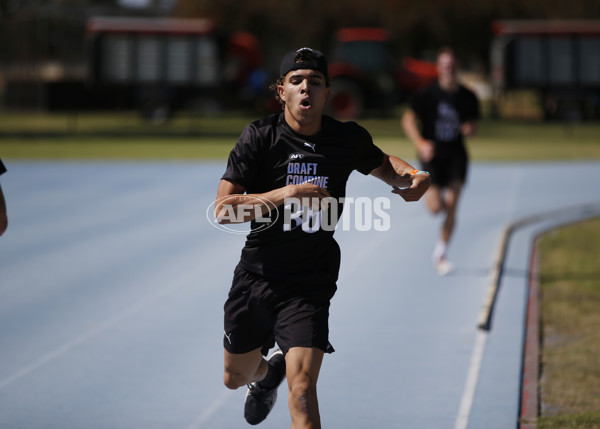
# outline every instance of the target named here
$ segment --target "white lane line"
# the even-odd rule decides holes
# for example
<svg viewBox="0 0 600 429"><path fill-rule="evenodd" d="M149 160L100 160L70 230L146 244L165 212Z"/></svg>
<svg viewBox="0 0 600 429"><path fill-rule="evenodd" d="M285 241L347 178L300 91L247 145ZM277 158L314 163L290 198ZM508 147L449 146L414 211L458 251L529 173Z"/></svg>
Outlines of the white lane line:
<svg viewBox="0 0 600 429"><path fill-rule="evenodd" d="M86 342L115 325L120 324L123 320L185 285L188 284L190 278L198 278L198 274L195 272L184 273L177 278L172 280L169 287L164 288L157 291L136 302L125 309L91 328L60 346L44 354L36 360L28 365L18 370L6 378L0 381L0 390L21 378L26 376L38 368L55 359L63 355L72 349Z"/></svg>
<svg viewBox="0 0 600 429"><path fill-rule="evenodd" d="M223 392L207 407L204 410L186 429L198 429L208 422L211 417L218 411L234 392L234 391L223 388Z"/></svg>
<svg viewBox="0 0 600 429"><path fill-rule="evenodd" d="M465 388L462 397L457 418L455 424L455 429L466 429L468 424L469 417L474 397L482 361L488 333L487 331L477 330L475 343L467 376Z"/></svg>

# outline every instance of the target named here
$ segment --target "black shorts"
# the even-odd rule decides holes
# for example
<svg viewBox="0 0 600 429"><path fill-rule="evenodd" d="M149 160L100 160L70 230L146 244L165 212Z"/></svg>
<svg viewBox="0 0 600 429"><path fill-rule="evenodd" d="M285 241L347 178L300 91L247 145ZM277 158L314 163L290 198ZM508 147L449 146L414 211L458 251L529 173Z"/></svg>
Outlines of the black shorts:
<svg viewBox="0 0 600 429"><path fill-rule="evenodd" d="M434 158L428 162L421 162L421 168L429 172L431 176L432 184L441 187L445 187L456 181L460 181L462 183L466 183L468 164L468 156L464 144L443 143L441 144L436 144Z"/></svg>
<svg viewBox="0 0 600 429"><path fill-rule="evenodd" d="M238 265L235 270L231 289L224 307L224 324L225 332L223 343L226 350L231 353L242 354L261 347L264 355L277 343L285 354L291 347L316 347L328 353L335 351L328 340L328 322L330 301L336 290L336 284L314 287L283 280L267 279L244 269Z"/></svg>

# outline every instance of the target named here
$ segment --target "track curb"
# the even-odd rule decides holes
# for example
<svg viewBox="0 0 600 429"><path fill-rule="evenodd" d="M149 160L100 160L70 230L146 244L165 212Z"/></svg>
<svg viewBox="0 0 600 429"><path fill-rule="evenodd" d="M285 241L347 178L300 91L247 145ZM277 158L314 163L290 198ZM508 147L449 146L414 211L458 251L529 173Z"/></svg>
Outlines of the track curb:
<svg viewBox="0 0 600 429"><path fill-rule="evenodd" d="M539 403L540 393L539 387L540 369L541 333L540 329L541 313L541 294L539 278L539 257L538 246L540 236L534 238L530 261L530 269L528 283L528 292L523 359L523 367L521 385L521 392L519 429L536 429L540 407Z"/></svg>
<svg viewBox="0 0 600 429"><path fill-rule="evenodd" d="M583 221L600 215L600 202L573 206L533 215L518 220L510 224L504 229L496 260L493 268L487 296L481 311L477 326L482 331L487 332L491 331L493 311L498 293L508 249L508 244L513 233L520 228L541 222L555 220L550 226L537 232L533 240L530 256L527 284L527 299L523 345L520 397L518 420L518 429L536 429L540 408L540 394L539 383L540 371L541 335L540 326L541 312L539 274L539 259L538 250L539 238L545 233L556 228Z"/></svg>
<svg viewBox="0 0 600 429"><path fill-rule="evenodd" d="M567 224L574 222L573 218L582 219L593 217L600 214L600 202L573 206L536 214L522 218L508 225L503 231L500 244L491 275L491 279L488 288L488 293L481 310L476 327L487 332L491 330L493 312L501 281L506 256L508 248L508 244L513 233L520 228L539 222L565 217L568 219L556 225Z"/></svg>

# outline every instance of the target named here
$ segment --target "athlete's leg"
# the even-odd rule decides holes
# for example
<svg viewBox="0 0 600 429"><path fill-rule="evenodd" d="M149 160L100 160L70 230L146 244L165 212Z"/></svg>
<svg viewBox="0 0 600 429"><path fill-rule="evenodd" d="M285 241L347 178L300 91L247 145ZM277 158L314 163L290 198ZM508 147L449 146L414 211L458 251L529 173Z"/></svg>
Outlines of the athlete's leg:
<svg viewBox="0 0 600 429"><path fill-rule="evenodd" d="M286 374L288 381L289 397L288 397L290 413L292 420L291 429L320 429L321 427L317 395L317 382L324 354L323 350L316 348L294 347L289 349L286 355Z"/></svg>
<svg viewBox="0 0 600 429"><path fill-rule="evenodd" d="M262 380L267 375L268 365L261 352L261 347L248 353L236 354L231 353L226 350L224 352L224 385L230 389L235 389L253 382Z"/></svg>
<svg viewBox="0 0 600 429"><path fill-rule="evenodd" d="M441 275L445 275L452 271L453 267L447 258L447 249L456 224L456 216L458 201L461 193L462 185L461 181L456 180L452 182L444 188L442 196L444 209L445 212L439 238L434 249L432 260L436 271Z"/></svg>
<svg viewBox="0 0 600 429"><path fill-rule="evenodd" d="M445 209L445 205L444 201L442 197L442 189L437 185L432 184L425 194L425 204L429 211L433 214L437 214Z"/></svg>
<svg viewBox="0 0 600 429"><path fill-rule="evenodd" d="M445 218L442 226L441 235L441 240L447 244L451 239L456 223L456 215L459 198L461 194L463 183L457 180L451 183L445 190L443 197L445 209Z"/></svg>

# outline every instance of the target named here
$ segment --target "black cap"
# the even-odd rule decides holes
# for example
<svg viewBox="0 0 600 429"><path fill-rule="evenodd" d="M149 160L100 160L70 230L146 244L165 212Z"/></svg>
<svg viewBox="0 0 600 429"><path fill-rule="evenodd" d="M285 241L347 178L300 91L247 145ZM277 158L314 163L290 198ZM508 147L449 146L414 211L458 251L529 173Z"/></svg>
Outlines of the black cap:
<svg viewBox="0 0 600 429"><path fill-rule="evenodd" d="M304 69L312 69L321 72L328 81L328 67L326 58L320 51L305 47L294 51L288 52L282 59L280 67L280 76L284 76L289 72L293 70ZM306 51L308 53L307 57L297 60L299 54Z"/></svg>

